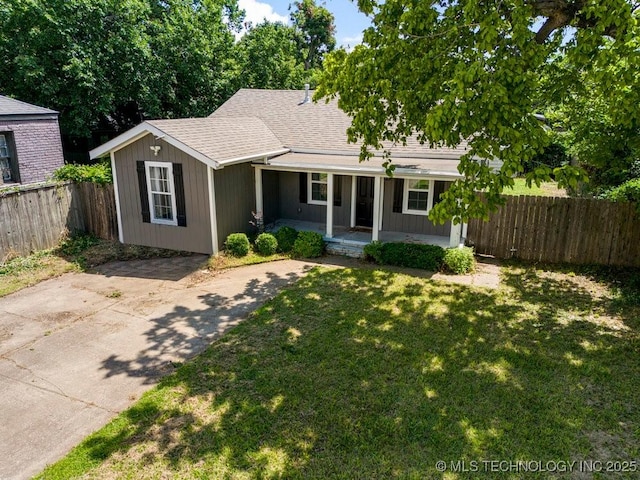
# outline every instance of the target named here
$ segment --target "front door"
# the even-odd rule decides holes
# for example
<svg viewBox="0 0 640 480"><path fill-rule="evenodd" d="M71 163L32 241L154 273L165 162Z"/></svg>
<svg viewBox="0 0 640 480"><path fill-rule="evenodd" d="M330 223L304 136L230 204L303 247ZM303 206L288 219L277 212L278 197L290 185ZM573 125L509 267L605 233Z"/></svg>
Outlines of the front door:
<svg viewBox="0 0 640 480"><path fill-rule="evenodd" d="M356 213L356 225L364 227L372 227L373 225L374 188L374 177L357 177Z"/></svg>

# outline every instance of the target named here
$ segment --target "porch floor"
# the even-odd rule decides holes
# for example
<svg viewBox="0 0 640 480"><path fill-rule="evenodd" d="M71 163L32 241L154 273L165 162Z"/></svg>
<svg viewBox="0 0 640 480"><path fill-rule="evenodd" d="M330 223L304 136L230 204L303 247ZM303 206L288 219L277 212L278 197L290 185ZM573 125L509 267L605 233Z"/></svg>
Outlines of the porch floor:
<svg viewBox="0 0 640 480"><path fill-rule="evenodd" d="M371 242L372 238L372 232L361 228L353 229L346 227L333 225L333 238L326 238L326 224L322 223L295 220L293 219L279 219L275 222L267 226L267 231L275 231L284 226L288 226L294 228L299 231L313 231L322 234L326 242L331 243L339 243L356 246L363 246ZM448 249L450 240L448 236L427 235L399 232L381 230L379 233L379 240L383 242L394 242L417 243L437 245Z"/></svg>

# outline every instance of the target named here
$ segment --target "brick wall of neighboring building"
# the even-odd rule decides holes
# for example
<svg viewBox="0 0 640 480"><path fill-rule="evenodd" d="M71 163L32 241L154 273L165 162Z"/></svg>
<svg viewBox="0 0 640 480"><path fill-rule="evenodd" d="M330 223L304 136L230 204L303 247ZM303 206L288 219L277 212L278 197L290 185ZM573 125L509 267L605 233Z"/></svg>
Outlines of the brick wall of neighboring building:
<svg viewBox="0 0 640 480"><path fill-rule="evenodd" d="M20 181L23 184L41 182L51 176L52 172L64 164L62 146L59 126L57 118L48 118L33 120L0 119L0 133L9 133L13 138L13 156L17 157Z"/></svg>

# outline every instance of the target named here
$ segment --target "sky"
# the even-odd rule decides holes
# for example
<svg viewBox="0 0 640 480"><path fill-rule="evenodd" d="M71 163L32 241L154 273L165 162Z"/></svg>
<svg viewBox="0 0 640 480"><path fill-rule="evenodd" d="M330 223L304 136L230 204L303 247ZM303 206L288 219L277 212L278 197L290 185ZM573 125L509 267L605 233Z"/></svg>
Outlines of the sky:
<svg viewBox="0 0 640 480"><path fill-rule="evenodd" d="M326 8L334 15L335 19L337 45L349 49L362 42L362 31L371 24L368 17L361 13L354 2L347 0L316 0L317 4ZM278 21L289 23L290 12L288 9L293 0L239 0L238 4L246 13L245 21L249 21L255 24L262 22L265 18L269 21Z"/></svg>

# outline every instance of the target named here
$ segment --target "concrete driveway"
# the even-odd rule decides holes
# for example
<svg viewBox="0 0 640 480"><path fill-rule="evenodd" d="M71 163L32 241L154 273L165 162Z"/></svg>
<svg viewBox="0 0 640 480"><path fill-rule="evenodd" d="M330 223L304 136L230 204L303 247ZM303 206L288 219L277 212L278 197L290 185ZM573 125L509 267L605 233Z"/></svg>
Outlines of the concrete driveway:
<svg viewBox="0 0 640 480"><path fill-rule="evenodd" d="M67 274L0 299L0 479L21 479L30 477L61 457L84 438L129 406L179 363L201 351L227 329L235 325L284 286L300 278L312 264L290 260L228 270L212 278L197 272L206 258L202 256L111 263L100 268L98 273Z"/></svg>

